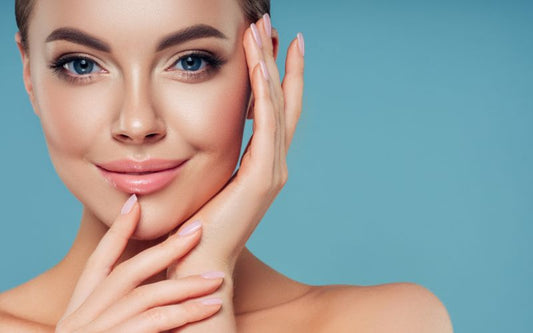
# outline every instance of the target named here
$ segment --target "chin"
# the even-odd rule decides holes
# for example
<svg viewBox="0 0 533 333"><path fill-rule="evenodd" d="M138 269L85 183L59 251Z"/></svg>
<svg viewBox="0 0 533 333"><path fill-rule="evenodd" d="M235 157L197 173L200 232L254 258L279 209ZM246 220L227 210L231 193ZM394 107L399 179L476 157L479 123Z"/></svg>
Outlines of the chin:
<svg viewBox="0 0 533 333"><path fill-rule="evenodd" d="M167 235L176 229L188 219L199 207L194 207L170 196L156 195L150 195L148 196L139 196L138 199L141 206L141 216L132 238L138 240L153 240Z"/></svg>
<svg viewBox="0 0 533 333"><path fill-rule="evenodd" d="M141 207L141 216L136 229L132 237L134 239L148 241L168 236L169 233L174 232L184 223L193 217L195 213L199 210L225 186L232 175L234 168L228 168L226 169L219 169L220 173L213 172L210 176L181 178L181 180L162 190L148 195L138 195L138 201ZM122 193L120 203L126 200L129 194Z"/></svg>

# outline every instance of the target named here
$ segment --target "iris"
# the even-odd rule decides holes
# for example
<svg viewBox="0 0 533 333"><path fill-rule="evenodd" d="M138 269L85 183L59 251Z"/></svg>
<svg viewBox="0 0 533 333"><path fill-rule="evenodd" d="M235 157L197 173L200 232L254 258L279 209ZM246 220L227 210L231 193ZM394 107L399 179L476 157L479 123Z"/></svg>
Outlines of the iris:
<svg viewBox="0 0 533 333"><path fill-rule="evenodd" d="M197 56L186 56L178 61L178 68L187 71L197 71L203 68L204 64L204 60L201 58Z"/></svg>
<svg viewBox="0 0 533 333"><path fill-rule="evenodd" d="M96 67L97 67L94 62L88 59L81 58L77 59L76 59L69 62L64 65L66 69L78 75L84 75L91 74L95 68Z"/></svg>

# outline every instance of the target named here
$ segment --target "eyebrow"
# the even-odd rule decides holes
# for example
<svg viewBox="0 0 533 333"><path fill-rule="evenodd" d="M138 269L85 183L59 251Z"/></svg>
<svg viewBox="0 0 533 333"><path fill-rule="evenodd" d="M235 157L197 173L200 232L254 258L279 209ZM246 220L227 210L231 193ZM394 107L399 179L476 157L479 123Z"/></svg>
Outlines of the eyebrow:
<svg viewBox="0 0 533 333"><path fill-rule="evenodd" d="M196 39L212 37L222 39L227 39L227 36L217 29L211 26L204 24L198 24L180 30L170 34L162 39L155 50L158 52L170 47L192 40ZM55 30L46 38L46 43L54 41L64 40L89 47L104 52L111 53L111 48L109 44L89 34L74 28L63 27Z"/></svg>
<svg viewBox="0 0 533 333"><path fill-rule="evenodd" d="M207 38L212 37L222 39L228 39L227 36L217 29L211 26L204 24L198 24L180 30L176 32L172 33L166 37L161 41L156 49L158 52L169 47L183 43L191 40L203 38Z"/></svg>
<svg viewBox="0 0 533 333"><path fill-rule="evenodd" d="M51 33L46 39L46 43L59 40L64 40L72 42L78 44L84 45L97 50L108 53L111 52L111 47L106 43L97 38L90 35L80 30L73 28L58 28Z"/></svg>

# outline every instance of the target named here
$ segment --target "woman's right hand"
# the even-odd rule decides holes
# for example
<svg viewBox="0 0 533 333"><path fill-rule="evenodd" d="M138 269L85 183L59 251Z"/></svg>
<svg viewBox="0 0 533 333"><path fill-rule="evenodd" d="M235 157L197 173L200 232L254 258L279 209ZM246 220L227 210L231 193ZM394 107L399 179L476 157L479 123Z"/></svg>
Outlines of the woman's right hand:
<svg viewBox="0 0 533 333"><path fill-rule="evenodd" d="M216 272L141 285L143 281L163 270L185 255L198 244L201 236L201 225L197 223L187 223L180 227L179 231L164 241L115 266L137 225L140 215L140 207L136 197L132 196L126 203L122 211L89 258L76 286L66 310L56 326L56 333L87 332L159 332L181 327L189 323L207 318L218 312L222 306L219 298L198 298L211 294L219 288L223 280L223 274Z"/></svg>

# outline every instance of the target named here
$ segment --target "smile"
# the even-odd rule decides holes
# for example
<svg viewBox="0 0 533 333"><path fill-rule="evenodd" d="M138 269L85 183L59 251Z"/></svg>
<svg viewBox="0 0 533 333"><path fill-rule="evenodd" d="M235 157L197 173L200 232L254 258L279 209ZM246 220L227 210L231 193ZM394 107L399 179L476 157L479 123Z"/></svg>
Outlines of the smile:
<svg viewBox="0 0 533 333"><path fill-rule="evenodd" d="M115 188L128 194L136 193L134 194L144 195L152 193L162 189L173 181L187 160L176 160L172 161L166 160L157 160L153 159L140 162L129 160L123 160L97 165L98 169L106 180Z"/></svg>

